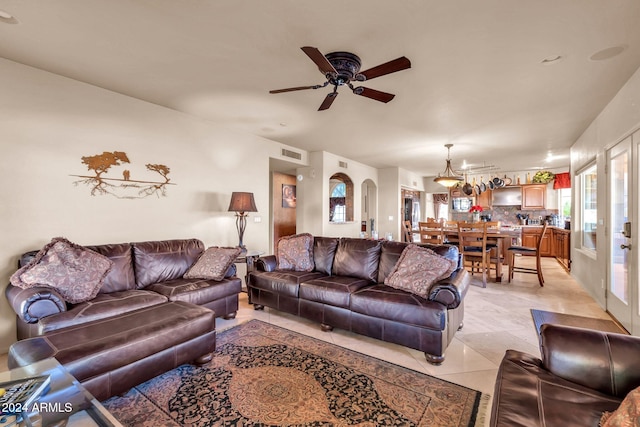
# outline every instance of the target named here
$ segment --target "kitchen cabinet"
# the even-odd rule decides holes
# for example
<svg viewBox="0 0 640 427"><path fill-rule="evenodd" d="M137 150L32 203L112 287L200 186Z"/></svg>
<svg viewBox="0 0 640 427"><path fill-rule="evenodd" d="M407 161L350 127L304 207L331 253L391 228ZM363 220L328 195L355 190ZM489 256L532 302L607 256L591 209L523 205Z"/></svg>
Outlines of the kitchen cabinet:
<svg viewBox="0 0 640 427"><path fill-rule="evenodd" d="M534 227L522 227L522 246L529 247L536 248L542 231L542 227ZM552 233L550 228L548 228L543 238L540 250L540 256L552 256L552 240L551 235Z"/></svg>
<svg viewBox="0 0 640 427"><path fill-rule="evenodd" d="M547 184L532 184L528 185L522 185L522 210L538 210L545 209L546 205L546 192Z"/></svg>
<svg viewBox="0 0 640 427"><path fill-rule="evenodd" d="M557 228L553 228L553 252L556 259L565 269L565 270L570 271L571 260L570 259L570 230L566 230Z"/></svg>
<svg viewBox="0 0 640 427"><path fill-rule="evenodd" d="M476 195L475 199L475 203L476 205L480 205L483 209L484 210L490 210L492 207L492 192L491 190L487 190L478 195Z"/></svg>

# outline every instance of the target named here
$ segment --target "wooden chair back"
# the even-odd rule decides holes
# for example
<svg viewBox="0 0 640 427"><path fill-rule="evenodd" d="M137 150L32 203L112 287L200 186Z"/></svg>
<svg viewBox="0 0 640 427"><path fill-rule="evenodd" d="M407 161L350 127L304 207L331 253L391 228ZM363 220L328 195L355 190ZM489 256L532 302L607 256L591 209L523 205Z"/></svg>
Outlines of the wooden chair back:
<svg viewBox="0 0 640 427"><path fill-rule="evenodd" d="M403 231L404 241L407 242L412 243L414 239L413 238L413 233L411 221L407 220L403 222Z"/></svg>
<svg viewBox="0 0 640 427"><path fill-rule="evenodd" d="M482 273L482 281L483 287L486 287L489 268L489 248L487 248L487 227L485 222L477 222L473 223L467 222L458 222L459 251L463 256L463 261L471 263L471 270L472 274L477 271Z"/></svg>
<svg viewBox="0 0 640 427"><path fill-rule="evenodd" d="M419 222L420 243L441 244L444 242L444 238L442 224L436 221L428 221L424 222Z"/></svg>

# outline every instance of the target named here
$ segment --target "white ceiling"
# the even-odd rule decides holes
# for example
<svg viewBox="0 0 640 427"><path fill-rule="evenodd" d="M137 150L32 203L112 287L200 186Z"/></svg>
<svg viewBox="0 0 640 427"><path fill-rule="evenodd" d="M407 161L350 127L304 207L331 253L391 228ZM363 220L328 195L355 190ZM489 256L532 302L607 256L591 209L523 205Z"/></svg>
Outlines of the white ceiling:
<svg viewBox="0 0 640 427"><path fill-rule="evenodd" d="M0 0L0 9L14 16L17 25L0 18L0 53L2 57L203 118L309 151L325 150L378 168L397 166L428 176L443 171L446 157L445 143L454 143L451 154L456 169L464 161L472 166L495 165L499 172L539 168L564 168L569 166L569 147L640 65L640 0L401 0L323 0ZM324 53L340 50L360 55L363 70L404 55L411 60L413 68L366 82L361 85L397 95L388 105L356 95L344 86L330 110L316 111L330 88L269 95L270 89L319 84L326 80L312 61L299 48L312 45ZM607 60L590 60L592 54L613 46L626 46L622 53ZM560 55L563 59L546 65L542 60Z"/></svg>

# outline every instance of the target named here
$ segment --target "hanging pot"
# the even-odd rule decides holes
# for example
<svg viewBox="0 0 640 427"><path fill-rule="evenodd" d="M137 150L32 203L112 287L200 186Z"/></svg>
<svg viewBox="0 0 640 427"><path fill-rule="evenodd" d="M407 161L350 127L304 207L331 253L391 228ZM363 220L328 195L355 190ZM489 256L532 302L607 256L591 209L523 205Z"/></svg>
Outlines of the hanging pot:
<svg viewBox="0 0 640 427"><path fill-rule="evenodd" d="M495 185L493 179L490 178L487 185L488 186L490 190L494 190L495 189Z"/></svg>
<svg viewBox="0 0 640 427"><path fill-rule="evenodd" d="M495 187L496 188L500 188L504 186L504 181L500 178L497 176L495 177L494 177L492 181Z"/></svg>
<svg viewBox="0 0 640 427"><path fill-rule="evenodd" d="M476 195L480 195L482 192L480 185L476 184L476 180L474 177L473 182L473 187L476 194Z"/></svg>
<svg viewBox="0 0 640 427"><path fill-rule="evenodd" d="M465 174L465 183L462 188L463 195L464 194L468 196L471 196L473 192L473 187L468 181L467 183L467 178Z"/></svg>
<svg viewBox="0 0 640 427"><path fill-rule="evenodd" d="M486 191L486 184L483 182L482 177L483 179L482 175L481 177L479 186L481 191L480 192L480 193Z"/></svg>

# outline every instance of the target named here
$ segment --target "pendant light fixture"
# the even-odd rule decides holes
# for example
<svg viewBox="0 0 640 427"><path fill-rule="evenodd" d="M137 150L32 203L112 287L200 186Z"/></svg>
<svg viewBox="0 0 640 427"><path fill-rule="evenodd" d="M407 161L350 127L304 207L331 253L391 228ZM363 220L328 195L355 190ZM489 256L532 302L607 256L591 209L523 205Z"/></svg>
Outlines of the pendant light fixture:
<svg viewBox="0 0 640 427"><path fill-rule="evenodd" d="M451 187L456 185L460 183L464 180L463 176L459 173L453 170L451 166L450 149L454 144L445 144L446 149L447 147L448 153L446 163L446 167L443 173L434 179L434 182L438 183L446 187Z"/></svg>

